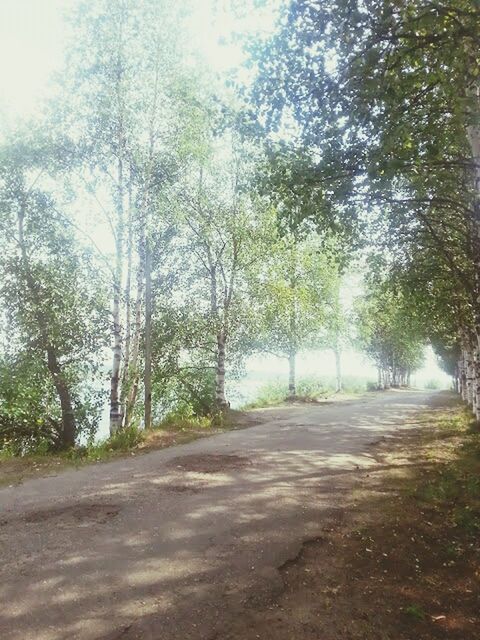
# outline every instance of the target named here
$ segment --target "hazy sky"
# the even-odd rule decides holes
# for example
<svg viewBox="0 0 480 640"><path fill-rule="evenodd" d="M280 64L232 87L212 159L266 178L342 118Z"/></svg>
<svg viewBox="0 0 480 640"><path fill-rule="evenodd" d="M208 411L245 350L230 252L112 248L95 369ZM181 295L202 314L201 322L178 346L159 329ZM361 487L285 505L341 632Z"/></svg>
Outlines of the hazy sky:
<svg viewBox="0 0 480 640"><path fill-rule="evenodd" d="M67 37L63 17L79 0L0 0L0 77L1 81L0 106L11 115L30 116L39 108L42 99L48 92L49 77L62 67L63 51ZM202 56L217 70L224 73L242 61L241 47L230 40L232 32L241 31L266 33L273 28L275 14L284 0L272 0L270 8L248 12L240 18L231 11L231 0L187 0L192 8L192 15L186 26L191 33L190 40Z"/></svg>
<svg viewBox="0 0 480 640"><path fill-rule="evenodd" d="M8 109L13 115L28 116L35 112L42 98L48 90L48 81L52 72L60 67L62 60L63 40L62 9L71 4L70 0L0 0L0 75L1 83L0 106Z"/></svg>

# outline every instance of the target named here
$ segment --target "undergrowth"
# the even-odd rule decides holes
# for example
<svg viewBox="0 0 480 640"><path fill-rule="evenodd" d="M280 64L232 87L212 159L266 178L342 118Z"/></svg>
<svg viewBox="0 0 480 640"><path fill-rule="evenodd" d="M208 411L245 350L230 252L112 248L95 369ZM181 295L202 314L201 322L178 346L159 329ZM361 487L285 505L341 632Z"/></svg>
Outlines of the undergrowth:
<svg viewBox="0 0 480 640"><path fill-rule="evenodd" d="M328 377L310 376L300 378L297 383L296 388L296 398L307 402L323 399L335 393L336 387L336 381L334 377ZM246 404L244 408L249 409L273 406L283 403L289 397L288 384L278 379L267 383L260 387L254 400ZM356 376L345 376L343 380L343 385L342 392L349 394L362 393L377 387L375 383L364 378Z"/></svg>
<svg viewBox="0 0 480 640"><path fill-rule="evenodd" d="M436 421L441 436L442 432L451 437L459 436L461 440L457 448L454 459L441 465L433 477L419 484L414 491L414 496L420 503L436 510L446 510L449 514L449 521L453 526L464 530L469 534L477 536L480 532L480 434L469 410L463 409L454 415L447 415L440 418Z"/></svg>

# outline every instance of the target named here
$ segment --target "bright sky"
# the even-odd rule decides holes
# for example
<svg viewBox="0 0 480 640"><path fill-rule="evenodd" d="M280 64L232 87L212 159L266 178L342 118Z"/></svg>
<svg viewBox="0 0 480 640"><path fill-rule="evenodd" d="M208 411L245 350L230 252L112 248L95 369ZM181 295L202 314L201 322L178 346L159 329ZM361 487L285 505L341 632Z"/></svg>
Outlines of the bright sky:
<svg viewBox="0 0 480 640"><path fill-rule="evenodd" d="M0 75L2 91L0 99L0 108L7 109L11 115L24 117L35 113L42 98L47 92L50 75L61 65L63 46L63 31L62 10L72 4L71 0L0 0Z"/></svg>
<svg viewBox="0 0 480 640"><path fill-rule="evenodd" d="M78 0L0 0L0 113L6 114L8 120L18 117L25 118L33 115L39 110L43 98L48 94L49 80L54 72L62 67L65 36L63 14L76 4ZM232 34L236 32L259 33L263 35L272 30L275 16L285 0L271 0L263 10L245 10L242 18L231 11L232 0L192 0L194 12L189 22L189 29L200 53L215 70L225 75L242 61L241 45L232 42ZM313 353L300 358L298 375L333 374L333 360L329 354L320 355ZM349 352L344 359L344 370L346 374L375 377L375 371L360 354ZM417 384L423 384L428 378L436 378L447 384L447 379L437 366L433 353L429 351L425 368L416 375ZM255 376L256 372L283 371L283 363L275 362L268 358L254 358L249 365L249 374ZM245 0L245 8L249 0Z"/></svg>
<svg viewBox="0 0 480 640"><path fill-rule="evenodd" d="M66 37L63 15L77 4L79 0L0 0L0 77L1 83L0 110L7 111L9 117L27 117L33 115L39 108L42 98L47 96L50 75L61 68ZM259 33L263 34L272 30L276 13L284 0L271 0L263 9L245 10L243 17L233 12L231 0L187 0L193 8L192 16L186 24L191 34L189 40L214 69L224 73L241 63L243 56L240 44L232 42L232 35L237 32Z"/></svg>

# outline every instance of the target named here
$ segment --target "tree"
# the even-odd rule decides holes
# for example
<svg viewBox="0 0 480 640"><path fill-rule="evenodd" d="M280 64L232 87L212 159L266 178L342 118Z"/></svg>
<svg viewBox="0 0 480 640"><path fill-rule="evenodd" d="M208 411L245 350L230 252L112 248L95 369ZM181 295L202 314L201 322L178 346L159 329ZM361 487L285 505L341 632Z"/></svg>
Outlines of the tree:
<svg viewBox="0 0 480 640"><path fill-rule="evenodd" d="M342 288L343 280L341 272L338 270L335 274L334 270L330 276L331 285L327 313L323 330L325 337L323 345L332 350L335 360L336 384L336 393L343 391L342 362L342 352L350 336L350 320L342 300Z"/></svg>
<svg viewBox="0 0 480 640"><path fill-rule="evenodd" d="M346 210L359 204L391 221L391 243L398 250L406 244L424 246L428 237L428 254L436 253L434 263L462 290L460 297L467 302L460 315L465 323L457 333L478 382L480 362L478 355L480 309L478 302L479 264L479 155L480 151L479 98L480 57L475 43L480 25L480 10L469 1L435 3L420 1L352 3L346 0L317 3L307 0L292 3L279 31L257 57L259 72L254 98L261 107L261 117L269 129L278 129L293 116L297 133L280 152L271 144L275 165L284 168L286 158L298 155L306 169L289 172L288 182L300 185L308 197L318 199L319 207L341 205ZM469 396L477 408L478 384L476 392Z"/></svg>
<svg viewBox="0 0 480 640"><path fill-rule="evenodd" d="M252 162L247 158L235 128L230 126L220 138L210 138L211 153L193 169L182 196L184 205L183 225L188 238L188 248L195 262L196 278L199 287L195 303L208 299L208 307L203 310L205 336L212 336L213 346L207 338L207 350L213 352L215 372L215 406L221 411L228 406L225 389L225 376L228 347L233 347L242 333L248 333L248 314L243 306L248 304L247 275L261 259L266 227L266 220L261 203L252 198L249 189ZM243 347L243 357L249 351L245 341ZM236 357L240 357L240 351L235 350Z"/></svg>
<svg viewBox="0 0 480 640"><path fill-rule="evenodd" d="M0 156L0 190L2 253L0 264L2 275L1 297L6 309L10 327L14 330L21 350L32 355L32 369L38 373L41 366L48 372L59 402L61 419L55 444L64 448L74 446L79 431L78 416L82 413L80 397L82 382L95 372L97 363L96 354L104 344L105 316L101 283L93 275L97 270L91 254L76 243L69 218L60 212L52 195L40 186L44 175L51 172L55 157L55 147L44 145L43 140L23 138L17 132L17 141L5 143Z"/></svg>
<svg viewBox="0 0 480 640"><path fill-rule="evenodd" d="M179 165L193 148L194 140L188 140L193 131L190 123L198 117L198 106L193 104L195 70L185 67L182 57L182 9L171 2L122 0L117 3L91 1L83 3L75 17L74 43L70 46L67 83L71 85L73 98L67 106L67 125L73 118L78 136L78 145L89 171L85 179L110 227L115 261L112 285L112 330L113 356L110 397L110 433L127 425L137 399L141 376L138 370L140 346L143 345L144 418L146 428L151 427L152 329L152 229L158 222L160 200L165 201L164 192L176 177ZM131 291L136 269L136 301Z"/></svg>
<svg viewBox="0 0 480 640"><path fill-rule="evenodd" d="M288 359L289 367L289 396L296 396L296 358L301 350L317 346L323 342L329 309L332 302L331 295L336 266L325 250L321 237L314 234L302 238L299 233L285 233L271 244L258 284L258 313L261 320L261 328L258 344L258 348Z"/></svg>
<svg viewBox="0 0 480 640"><path fill-rule="evenodd" d="M385 389L409 385L411 374L420 367L423 361L424 339L420 324L409 314L401 294L395 294L388 287L377 284L369 289L364 299L360 300L357 309L357 322L360 347L374 360L378 370L378 388Z"/></svg>

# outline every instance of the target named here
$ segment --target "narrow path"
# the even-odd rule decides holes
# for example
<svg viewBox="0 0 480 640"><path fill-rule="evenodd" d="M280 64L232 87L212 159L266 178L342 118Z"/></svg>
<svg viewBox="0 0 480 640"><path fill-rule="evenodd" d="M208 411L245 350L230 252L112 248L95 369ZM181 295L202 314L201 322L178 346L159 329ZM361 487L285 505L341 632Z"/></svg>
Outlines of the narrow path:
<svg viewBox="0 0 480 640"><path fill-rule="evenodd" d="M408 391L374 394L358 400L329 405L308 405L256 411L263 424L138 457L96 465L0 490L0 549L2 556L0 572L0 639L5 640L93 640L105 639L206 640L220 639L230 620L244 609L268 600L282 585L277 568L296 555L304 540L315 538L325 523L340 516L341 506L349 501L349 488L363 470L377 464L371 445L380 438L409 425L417 413L443 398L441 393Z"/></svg>

